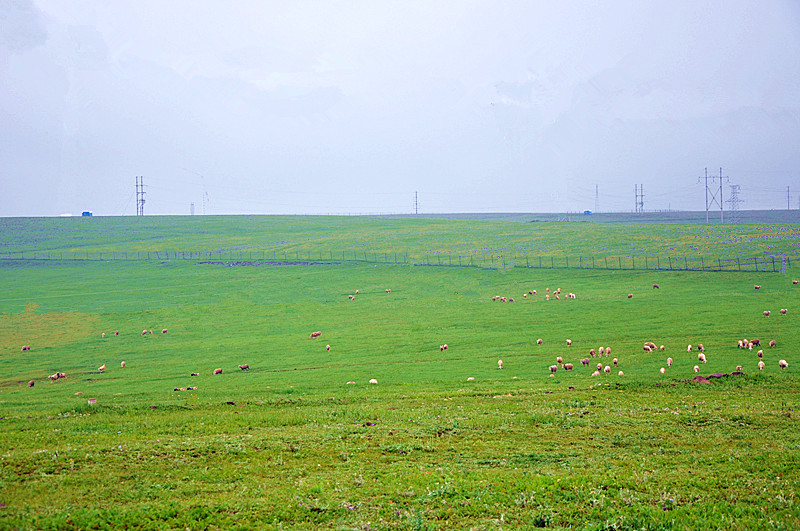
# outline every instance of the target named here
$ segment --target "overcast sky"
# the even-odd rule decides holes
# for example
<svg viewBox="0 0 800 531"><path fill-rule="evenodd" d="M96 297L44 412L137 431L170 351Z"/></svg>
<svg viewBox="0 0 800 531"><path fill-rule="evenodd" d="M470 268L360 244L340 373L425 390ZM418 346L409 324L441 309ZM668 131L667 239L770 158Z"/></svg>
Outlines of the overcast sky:
<svg viewBox="0 0 800 531"><path fill-rule="evenodd" d="M136 215L135 176L142 176L146 187L145 214L189 214L192 202L196 214L305 214L412 213L417 191L420 212L561 212L594 209L597 190L600 211L633 211L636 183L643 186L645 209L704 210L703 172L726 175L723 200L729 199L729 184L740 184L740 209L786 208L788 186L792 209L800 208L800 1L720 1L434 1L0 0L0 216L48 216L92 210L97 215Z"/></svg>

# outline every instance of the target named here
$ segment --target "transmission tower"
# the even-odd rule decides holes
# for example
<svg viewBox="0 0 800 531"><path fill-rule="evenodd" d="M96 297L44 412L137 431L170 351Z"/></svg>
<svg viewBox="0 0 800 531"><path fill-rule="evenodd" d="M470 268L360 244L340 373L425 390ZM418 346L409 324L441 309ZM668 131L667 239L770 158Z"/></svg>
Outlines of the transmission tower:
<svg viewBox="0 0 800 531"><path fill-rule="evenodd" d="M730 192L730 198L724 202L729 203L730 206L728 219L730 223L737 223L740 221L739 214L739 204L744 202L743 200L739 199L740 185L729 184Z"/></svg>
<svg viewBox="0 0 800 531"><path fill-rule="evenodd" d="M643 185L641 184L639 185L635 185L635 213L644 213L644 202Z"/></svg>
<svg viewBox="0 0 800 531"><path fill-rule="evenodd" d="M137 212L137 216L144 216L144 212L145 196L146 193L144 189L143 178L142 176L136 176L136 194Z"/></svg>
<svg viewBox="0 0 800 531"><path fill-rule="evenodd" d="M706 223L709 223L709 208L715 203L720 207L720 222L724 224L723 181L729 181L729 177L723 177L722 172L722 168L720 168L720 173L718 177L714 176L709 177L708 172L706 167L704 177L698 178L698 182L704 179L705 186L706 206ZM719 178L719 186L717 190L714 182ZM709 188L709 178L711 181L713 188Z"/></svg>
<svg viewBox="0 0 800 531"><path fill-rule="evenodd" d="M418 215L419 213L419 209L418 192L415 191L414 210L415 215Z"/></svg>

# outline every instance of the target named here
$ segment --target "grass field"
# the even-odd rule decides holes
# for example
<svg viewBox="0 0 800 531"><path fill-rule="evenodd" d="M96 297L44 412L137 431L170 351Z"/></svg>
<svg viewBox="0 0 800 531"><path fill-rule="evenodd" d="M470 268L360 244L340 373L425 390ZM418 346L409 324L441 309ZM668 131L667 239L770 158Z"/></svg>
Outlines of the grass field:
<svg viewBox="0 0 800 531"><path fill-rule="evenodd" d="M575 528L596 529L800 529L799 335L797 322L800 272L793 263L787 274L438 267L340 262L311 265L245 265L203 260L36 260L0 259L0 529L215 529L242 528L417 529ZM424 257L426 253L615 253L671 247L704 256L794 253L799 230L790 225L746 225L720 228L623 224L574 228L573 224L438 219L200 217L139 219L0 219L0 238L5 252L106 252L313 249L322 255L354 248ZM742 338L761 339L766 368L758 371L756 352L736 348ZM579 361L599 346L611 346L613 354L583 367ZM691 381L697 364L702 374L744 372L702 384ZM549 372L558 355L577 368ZM666 345L664 353L643 352L644 341ZM597 362L612 366L611 374L591 376ZM705 344L706 364L687 345ZM52 383L46 377L58 371L67 376ZM497 295L516 299L514 303L491 300ZM562 297L544 297L561 287Z"/></svg>

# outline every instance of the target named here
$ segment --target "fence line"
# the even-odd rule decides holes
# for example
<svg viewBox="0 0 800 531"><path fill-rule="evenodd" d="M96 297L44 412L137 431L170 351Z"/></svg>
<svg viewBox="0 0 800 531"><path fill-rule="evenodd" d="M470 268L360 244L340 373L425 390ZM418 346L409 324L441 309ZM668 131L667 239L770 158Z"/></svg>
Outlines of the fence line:
<svg viewBox="0 0 800 531"><path fill-rule="evenodd" d="M231 250L207 251L162 251L111 252L76 252L24 251L0 253L0 260L87 261L169 261L173 260L239 263L245 265L264 263L280 264L305 263L377 263L401 265L463 267L473 267L491 269L512 268L551 269L645 270L678 271L781 272L791 265L792 260L800 261L800 255L768 255L732 258L719 258L676 256L606 256L602 257L588 256L549 256L463 255L441 254L412 257L405 253L369 251L253 251Z"/></svg>

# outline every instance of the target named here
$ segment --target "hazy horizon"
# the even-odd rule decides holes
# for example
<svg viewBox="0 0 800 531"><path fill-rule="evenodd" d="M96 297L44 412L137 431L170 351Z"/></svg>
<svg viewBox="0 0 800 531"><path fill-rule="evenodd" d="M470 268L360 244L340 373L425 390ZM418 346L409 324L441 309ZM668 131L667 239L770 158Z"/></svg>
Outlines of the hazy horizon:
<svg viewBox="0 0 800 531"><path fill-rule="evenodd" d="M725 175L722 201L731 199L731 185L739 185L739 210L779 210L800 208L800 6L793 0L678 2L395 1L375 2L168 1L12 0L0 6L0 216L55 216L87 210L106 216L136 215L135 177L144 177L146 215L189 215L192 203L196 214L413 214L418 203L419 213L484 213L629 212L635 210L635 186L642 185L644 210L704 211L704 173ZM718 194L719 181L709 183Z"/></svg>

